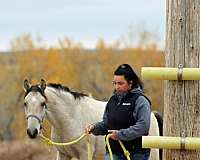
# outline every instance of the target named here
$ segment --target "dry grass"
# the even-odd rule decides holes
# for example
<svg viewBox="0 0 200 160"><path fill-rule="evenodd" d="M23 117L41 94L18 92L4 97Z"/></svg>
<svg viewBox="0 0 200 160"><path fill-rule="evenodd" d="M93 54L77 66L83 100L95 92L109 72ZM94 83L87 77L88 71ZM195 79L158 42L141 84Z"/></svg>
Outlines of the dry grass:
<svg viewBox="0 0 200 160"><path fill-rule="evenodd" d="M0 142L0 160L55 160L56 158L56 150L54 147L46 146L39 142L41 142L42 141L38 141L25 139L26 140L19 140L8 142ZM99 155L98 160L103 160L104 155Z"/></svg>
<svg viewBox="0 0 200 160"><path fill-rule="evenodd" d="M56 153L55 148L50 147L48 148L44 146L38 142L36 142L28 140L16 140L18 141L6 142L1 142L0 145L0 160L55 160L56 158Z"/></svg>

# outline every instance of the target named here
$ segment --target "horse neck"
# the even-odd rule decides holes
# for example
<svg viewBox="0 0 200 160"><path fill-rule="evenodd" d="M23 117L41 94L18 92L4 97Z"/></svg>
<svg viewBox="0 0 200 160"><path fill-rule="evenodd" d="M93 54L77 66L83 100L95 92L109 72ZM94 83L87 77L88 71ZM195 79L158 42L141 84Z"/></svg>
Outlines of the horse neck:
<svg viewBox="0 0 200 160"><path fill-rule="evenodd" d="M50 87L47 87L45 91L45 93L47 97L47 118L54 127L55 128L62 128L67 124L71 124L70 121L72 118L75 112L75 108L76 110L77 108L75 101L70 93L62 91L58 91ZM69 126L70 128L70 125ZM65 127L66 129L66 126Z"/></svg>

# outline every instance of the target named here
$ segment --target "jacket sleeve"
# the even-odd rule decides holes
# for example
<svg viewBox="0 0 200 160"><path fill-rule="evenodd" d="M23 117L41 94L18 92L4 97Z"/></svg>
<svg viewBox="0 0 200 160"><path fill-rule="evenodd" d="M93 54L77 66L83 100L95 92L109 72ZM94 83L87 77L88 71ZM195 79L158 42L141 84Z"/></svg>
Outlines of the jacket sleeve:
<svg viewBox="0 0 200 160"><path fill-rule="evenodd" d="M136 124L126 129L120 129L117 134L118 138L121 140L128 141L133 140L144 135L148 134L148 133L150 126L150 121L151 113L150 104L147 99L143 96L139 96L141 97L138 97L135 103L135 107L136 107L133 113L133 118L134 116L136 120Z"/></svg>
<svg viewBox="0 0 200 160"><path fill-rule="evenodd" d="M100 122L96 122L98 123L94 124L94 130L91 132L95 135L104 135L108 133L107 118L108 120L107 115L107 110L105 109L103 116L103 120Z"/></svg>

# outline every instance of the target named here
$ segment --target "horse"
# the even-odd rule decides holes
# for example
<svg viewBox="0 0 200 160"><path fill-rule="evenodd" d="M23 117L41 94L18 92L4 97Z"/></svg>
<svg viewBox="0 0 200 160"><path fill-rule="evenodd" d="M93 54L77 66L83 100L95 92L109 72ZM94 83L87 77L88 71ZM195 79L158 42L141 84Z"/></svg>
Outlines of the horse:
<svg viewBox="0 0 200 160"><path fill-rule="evenodd" d="M24 99L24 106L25 116L27 120L27 133L30 138L34 138L38 137L41 132L44 119L48 120L52 126L51 133L51 140L58 142L67 142L80 136L84 132L86 125L98 122L102 120L103 113L107 102L97 100L92 97L80 92L73 91L67 87L60 84L52 83L47 84L45 80L42 79L40 84L32 85L28 80L24 80L24 88L25 92ZM87 140L83 139L80 143L71 145L63 147L56 146L57 150L57 160L87 160ZM105 152L104 146L105 144L103 136L96 136L90 135L91 151L91 155L93 160L98 159L99 153L104 154ZM152 111L151 116L151 125L149 135L159 135L159 129L157 120L154 113ZM159 160L159 154L158 149L153 149L151 152L151 160Z"/></svg>

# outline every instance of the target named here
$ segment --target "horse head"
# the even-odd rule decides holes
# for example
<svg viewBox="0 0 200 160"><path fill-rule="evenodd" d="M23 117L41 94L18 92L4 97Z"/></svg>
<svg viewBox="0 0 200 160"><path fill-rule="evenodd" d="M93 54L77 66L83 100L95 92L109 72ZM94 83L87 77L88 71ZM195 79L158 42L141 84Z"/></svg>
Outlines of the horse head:
<svg viewBox="0 0 200 160"><path fill-rule="evenodd" d="M25 114L27 121L27 134L28 134L30 138L36 138L38 134L39 134L42 127L43 119L45 118L46 112L46 101L47 99L44 92L46 87L46 83L45 80L42 79L39 85L31 85L27 79L25 80L24 81L24 88L25 92L24 101L24 106Z"/></svg>

